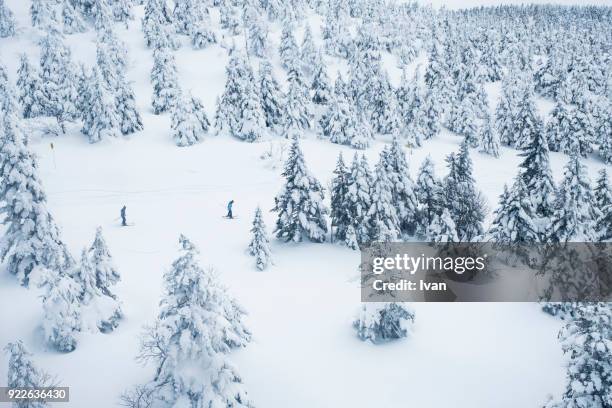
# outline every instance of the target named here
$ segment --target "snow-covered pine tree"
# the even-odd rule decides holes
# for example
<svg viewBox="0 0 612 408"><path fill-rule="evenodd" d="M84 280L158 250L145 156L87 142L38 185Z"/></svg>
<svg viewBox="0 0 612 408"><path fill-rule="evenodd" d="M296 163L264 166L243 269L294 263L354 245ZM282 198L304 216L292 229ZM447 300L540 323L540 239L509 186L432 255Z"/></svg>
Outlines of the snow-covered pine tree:
<svg viewBox="0 0 612 408"><path fill-rule="evenodd" d="M56 11L54 7L55 5L53 1L45 0L32 0L30 8L30 12L32 27L36 27L46 31L53 29L58 26Z"/></svg>
<svg viewBox="0 0 612 408"><path fill-rule="evenodd" d="M118 137L121 133L121 122L117 111L116 102L112 95L108 92L103 78L98 69L94 68L93 72L89 78L89 83L87 87L87 92L84 98L85 102L82 132L88 139L90 143L96 143L101 141L110 137Z"/></svg>
<svg viewBox="0 0 612 408"><path fill-rule="evenodd" d="M62 17L63 33L68 35L73 34L85 32L87 28L80 11L76 9L71 0L63 0L62 5Z"/></svg>
<svg viewBox="0 0 612 408"><path fill-rule="evenodd" d="M398 106L395 92L390 84L386 72L380 73L377 81L377 85L373 91L372 99L370 99L370 106L372 109L372 116L371 121L373 129L377 132L383 134L396 134L401 127L400 118L398 112Z"/></svg>
<svg viewBox="0 0 612 408"><path fill-rule="evenodd" d="M12 85L9 81L6 69L1 63L0 65L0 125L2 125L1 121L4 115L17 115L18 108L17 104L17 100L16 96L15 91Z"/></svg>
<svg viewBox="0 0 612 408"><path fill-rule="evenodd" d="M116 298L108 293L108 286L109 282L104 282L99 279L98 270L91 260L88 250L84 248L81 254L80 264L74 269L73 278L80 288L79 299L81 310L81 330L98 330L104 333L114 330L118 325L120 320L123 316L120 305ZM99 282L103 287L98 286Z"/></svg>
<svg viewBox="0 0 612 408"><path fill-rule="evenodd" d="M212 269L205 269L200 266L197 256L198 250L188 239L180 235L181 254L164 276L164 293L159 314L154 325L146 328L141 341L141 349L137 359L142 363L153 362L156 366L156 376L148 383L121 397L126 405L135 408L142 406L138 399L144 397L157 405L248 408L252 407L236 369L228 362L225 355L231 348L244 346L251 338L242 321L244 313L219 283Z"/></svg>
<svg viewBox="0 0 612 408"><path fill-rule="evenodd" d="M160 114L169 111L176 106L181 93L178 83L178 78L176 64L174 56L169 48L163 47L154 49L154 65L151 74L151 81L153 85L153 96L152 105L155 114Z"/></svg>
<svg viewBox="0 0 612 408"><path fill-rule="evenodd" d="M564 177L557 191L554 213L551 220L549 235L551 241L563 243L570 242L594 242L598 239L596 228L597 213L592 190L586 167L580 162L578 154L574 153L570 158L565 168Z"/></svg>
<svg viewBox="0 0 612 408"><path fill-rule="evenodd" d="M47 373L37 367L32 360L32 354L27 351L21 340L14 342L8 343L4 350L8 357L8 373L7 386L10 388L39 388L50 387L54 385L54 379ZM43 401L24 400L23 402L14 403L14 407L19 408L46 408L51 405Z"/></svg>
<svg viewBox="0 0 612 408"><path fill-rule="evenodd" d="M324 198L323 188L316 178L310 174L306 166L297 136L292 143L282 175L286 180L282 189L275 199L274 211L279 212L275 231L277 238L287 241L299 242L305 237L314 242L325 242L327 230L327 223L326 216L328 211L323 202Z"/></svg>
<svg viewBox="0 0 612 408"><path fill-rule="evenodd" d="M431 223L426 228L424 236L428 242L444 243L459 242L459 238L457 234L456 227L448 209L444 208L440 214L435 214Z"/></svg>
<svg viewBox="0 0 612 408"><path fill-rule="evenodd" d="M239 34L241 30L241 23L239 15L238 8L229 1L221 1L219 6L220 18L220 24L222 29L227 30L230 36L234 36Z"/></svg>
<svg viewBox="0 0 612 408"><path fill-rule="evenodd" d="M260 97L251 67L247 65L247 75L243 80L242 94L241 97L242 102L239 108L241 111L241 115L238 128L236 132L235 136L244 141L253 142L261 140L267 133L265 117L260 101Z"/></svg>
<svg viewBox="0 0 612 408"><path fill-rule="evenodd" d="M16 21L12 12L5 3L4 0L0 0L0 38L4 38L9 37L15 35Z"/></svg>
<svg viewBox="0 0 612 408"><path fill-rule="evenodd" d="M304 31L304 35L300 51L300 59L302 71L306 77L311 79L316 72L315 69L320 66L323 65L319 59L320 57L318 50L314 42L311 27L307 23Z"/></svg>
<svg viewBox="0 0 612 408"><path fill-rule="evenodd" d="M592 113L592 108L585 100L572 109L568 111L569 131L565 137L559 140L559 150L569 155L576 153L586 158L593 150L593 144L596 138L596 131L593 123L594 119Z"/></svg>
<svg viewBox="0 0 612 408"><path fill-rule="evenodd" d="M208 11L205 7L205 3L194 0L178 0L174 2L174 7L172 15L176 31L181 34L189 35L197 24L203 20L208 13Z"/></svg>
<svg viewBox="0 0 612 408"><path fill-rule="evenodd" d="M310 129L313 115L311 111L311 104L308 89L305 85L300 70L293 67L289 69L288 76L289 88L286 96L284 114L284 127L287 134L291 133L296 130Z"/></svg>
<svg viewBox="0 0 612 408"><path fill-rule="evenodd" d="M204 19L194 25L191 30L190 34L192 47L195 49L203 49L217 42L217 38L214 31L210 28L211 24L208 14L206 14Z"/></svg>
<svg viewBox="0 0 612 408"><path fill-rule="evenodd" d="M472 163L470 158L468 145L465 139L461 145L459 154L450 154L446 160L450 171L444 180L444 207L449 209L452 218L456 225L457 231L460 241L464 242L468 242L484 233L483 224L485 213L484 199L481 194L477 189L472 174Z"/></svg>
<svg viewBox="0 0 612 408"><path fill-rule="evenodd" d="M409 169L404 150L401 145L398 137L394 137L389 149L381 153L381 159L386 169L391 185L392 200L393 206L397 208L397 215L399 222L400 231L409 234L414 234L416 227L416 223L418 208L418 200L415 191L415 184L410 176Z"/></svg>
<svg viewBox="0 0 612 408"><path fill-rule="evenodd" d="M92 17L95 29L99 32L102 32L112 27L112 23L114 20L113 12L108 1L106 0L92 0L92 5L90 13L91 17Z"/></svg>
<svg viewBox="0 0 612 408"><path fill-rule="evenodd" d="M134 0L114 0L111 4L111 10L114 21L120 22L124 23L126 28L128 27L128 22L134 19L134 11L133 13Z"/></svg>
<svg viewBox="0 0 612 408"><path fill-rule="evenodd" d="M252 237L248 247L249 251L249 254L255 257L255 261L256 267L260 270L264 270L271 262L271 254L269 238L263 218L261 209L257 206L251 230Z"/></svg>
<svg viewBox="0 0 612 408"><path fill-rule="evenodd" d="M351 217L349 205L349 189L348 185L350 175L349 171L344 162L341 152L338 157L331 186L331 223L334 240L337 241L347 242L348 234L348 230L353 224ZM353 228L352 235L356 234Z"/></svg>
<svg viewBox="0 0 612 408"><path fill-rule="evenodd" d="M289 23L285 23L283 26L279 49L279 53L283 67L289 72L292 70L301 70L300 56L300 52L293 33L293 26Z"/></svg>
<svg viewBox="0 0 612 408"><path fill-rule="evenodd" d="M343 95L335 95L328 105L326 111L321 118L319 124L322 130L322 135L327 138L333 143L349 145L353 138L356 129L355 116L351 109L351 106Z"/></svg>
<svg viewBox="0 0 612 408"><path fill-rule="evenodd" d="M612 385L612 369L608 358L612 351L612 313L609 303L586 303L578 304L574 311L574 317L560 330L559 337L564 353L569 356L567 371L567 384L560 403L551 405L554 407L606 407L611 405Z"/></svg>
<svg viewBox="0 0 612 408"><path fill-rule="evenodd" d="M532 134L530 139L523 142L523 150L520 156L524 158L522 163L519 166L521 170L521 176L528 192L529 200L533 208L533 216L537 226L541 234L541 238L544 239L544 230L548 224L549 218L554 213L554 200L555 188L549 161L548 143L546 139L545 134L541 131Z"/></svg>
<svg viewBox="0 0 612 408"><path fill-rule="evenodd" d="M78 115L76 103L78 97L77 86L77 82L75 78L75 70L72 62L70 50L64 45L60 33L52 29L41 41L41 51L40 58L41 78L43 99L42 103L45 109L45 115L55 117L61 126L65 121L75 119Z"/></svg>
<svg viewBox="0 0 612 408"><path fill-rule="evenodd" d="M515 146L519 148L525 148L539 135L543 133L543 127L541 119L538 117L533 99L533 93L529 86L525 86L523 92L523 96L517 107L517 113L514 122L515 128L514 133L515 141Z"/></svg>
<svg viewBox="0 0 612 408"><path fill-rule="evenodd" d="M314 77L311 89L313 93L312 101L316 104L321 105L326 105L330 100L332 96L333 91L327 74L324 65L321 64L315 74Z"/></svg>
<svg viewBox="0 0 612 408"><path fill-rule="evenodd" d="M246 5L246 8L244 12L244 18L246 29L248 53L264 59L268 53L268 29L266 20L262 17L254 6Z"/></svg>
<svg viewBox="0 0 612 408"><path fill-rule="evenodd" d="M70 270L73 260L61 239L59 230L47 209L46 197L39 178L37 162L28 145L27 140L16 123L16 117L12 114L7 114L0 121L0 184L0 212L5 227L3 239L0 244L0 259L6 262L6 270L17 277L22 285L28 286L31 272L38 267L46 268L58 275Z"/></svg>
<svg viewBox="0 0 612 408"><path fill-rule="evenodd" d="M607 171L604 167L599 172L594 191L595 206L599 213L599 216L596 223L598 228L599 235L599 239L603 241L608 240L612 238L612 192L609 181Z"/></svg>
<svg viewBox="0 0 612 408"><path fill-rule="evenodd" d="M371 206L372 198L370 193L373 182L368 163L364 155L360 159L356 153L352 162L347 182L348 186L348 199L346 204L348 208L349 218L352 222L353 229L356 235L356 239L359 244L369 243L369 232L367 224L367 212Z"/></svg>
<svg viewBox="0 0 612 408"><path fill-rule="evenodd" d="M501 142L502 143L509 146L515 146L516 142L516 127L515 120L518 112L519 98L519 87L516 80L517 74L514 70L506 74L502 81L502 93L495 112L495 126Z"/></svg>
<svg viewBox="0 0 612 408"><path fill-rule="evenodd" d="M486 114L483 120L483 122L479 130L479 134L478 138L480 147L480 151L499 159L499 153L500 145L498 137L492 126L490 115Z"/></svg>
<svg viewBox="0 0 612 408"><path fill-rule="evenodd" d="M550 151L561 151L561 144L564 139L570 138L571 126L569 111L561 101L558 101L551 113L551 117L547 123L545 131L549 146Z"/></svg>
<svg viewBox="0 0 612 408"><path fill-rule="evenodd" d="M263 60L260 64L259 71L259 90L261 106L265 117L266 127L272 128L281 124L284 107L284 96L272 72L272 66L267 60Z"/></svg>
<svg viewBox="0 0 612 408"><path fill-rule="evenodd" d="M103 294L110 297L115 298L115 296L112 292L111 287L117 284L121 278L119 273L115 266L103 235L102 228L98 226L94 240L88 251L89 258L96 277L96 285Z"/></svg>
<svg viewBox="0 0 612 408"><path fill-rule="evenodd" d="M494 213L494 219L489 230L488 234L490 238L494 243L505 244L512 244L529 245L540 241L539 228L533 209L529 199L529 191L520 173L510 191L504 184L504 191L500 198L498 207Z"/></svg>
<svg viewBox="0 0 612 408"><path fill-rule="evenodd" d="M400 220L396 211L393 199L393 182L387 169L384 156L375 167L375 172L374 182L370 190L371 196L371 204L367 214L367 220L369 231L370 242L392 242L398 239L400 232Z"/></svg>
<svg viewBox="0 0 612 408"><path fill-rule="evenodd" d="M227 133L234 136L238 134L240 127L242 115L241 108L244 98L245 83L249 78L247 63L243 55L239 51L232 50L230 54L230 59L226 68L226 80L224 90L221 96L217 100L217 104L215 116L215 127L217 133ZM253 77L251 72L250 78Z"/></svg>
<svg viewBox="0 0 612 408"><path fill-rule="evenodd" d="M181 97L180 100L173 109L171 126L174 140L177 146L190 146L202 141L208 130L209 124L200 103L192 97Z"/></svg>
<svg viewBox="0 0 612 408"><path fill-rule="evenodd" d="M18 100L22 110L24 118L33 118L42 115L43 111L43 107L40 102L43 97L41 91L42 84L36 68L31 65L26 54L21 54L20 59L20 65L17 72L18 79L17 77Z"/></svg>
<svg viewBox="0 0 612 408"><path fill-rule="evenodd" d="M354 321L353 326L357 332L359 338L364 341L370 341L375 344L391 340L402 338L407 336L414 321L415 317L414 311L408 307L407 303L389 302L391 303L363 303L358 316Z"/></svg>
<svg viewBox="0 0 612 408"><path fill-rule="evenodd" d="M165 0L147 0L144 16L142 20L142 28L147 46L154 49L165 47L175 49L179 48L180 44L176 38L175 33L176 28L173 22L172 12Z"/></svg>
<svg viewBox="0 0 612 408"><path fill-rule="evenodd" d="M427 156L420 167L415 188L415 192L418 204L418 208L416 220L416 231L420 236L425 236L428 228L432 223L436 215L440 213L441 209L441 204L442 186L435 174L434 164L430 156Z"/></svg>
<svg viewBox="0 0 612 408"><path fill-rule="evenodd" d="M46 291L43 297L43 307L44 315L42 325L45 341L59 351L66 352L71 352L76 348L77 342L77 336L81 329L81 318L80 297L81 289L75 280L67 275L63 274L50 277L45 283Z"/></svg>
<svg viewBox="0 0 612 408"><path fill-rule="evenodd" d="M125 77L121 77L117 84L116 93L116 110L119 115L120 130L123 135L131 134L143 130L143 125L141 116L136 105L135 95L132 86L127 81Z"/></svg>
<svg viewBox="0 0 612 408"><path fill-rule="evenodd" d="M369 122L365 117L363 113L355 115L356 127L354 132L352 132L352 137L349 144L352 148L363 150L369 147L374 139L374 134L371 126Z"/></svg>

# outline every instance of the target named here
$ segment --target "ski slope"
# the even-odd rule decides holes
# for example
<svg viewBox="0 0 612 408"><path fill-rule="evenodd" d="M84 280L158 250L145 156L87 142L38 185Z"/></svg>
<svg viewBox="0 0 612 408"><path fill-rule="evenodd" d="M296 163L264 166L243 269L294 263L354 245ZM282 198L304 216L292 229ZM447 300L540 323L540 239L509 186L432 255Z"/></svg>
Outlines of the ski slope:
<svg viewBox="0 0 612 408"><path fill-rule="evenodd" d="M76 256L84 245L90 246L96 227L101 225L122 279L116 289L126 317L112 334L83 333L76 350L66 355L55 352L43 345L38 327L43 315L38 289L22 289L12 277L0 272L0 345L22 338L38 365L57 376L61 385L70 387L71 402L66 407L110 408L118 405L121 392L152 377L152 367L140 367L134 359L142 326L153 321L157 314L163 274L177 254L179 233L183 233L199 246L205 263L214 266L230 291L249 312L248 323L254 335L253 343L231 355L256 406L268 408L385 407L449 407L490 408L540 407L549 392L559 396L564 384L564 358L556 338L561 323L542 313L536 304L417 304L414 332L408 339L377 346L357 340L350 322L360 303L358 266L360 253L332 244L286 244L273 240L273 267L259 273L246 252L251 220L257 205L261 205L269 232L275 224L275 214L268 212L282 183L280 162L261 159L262 154L287 142L279 138L250 145L224 136L209 136L201 145L178 149L171 140L169 115L154 116L150 107L152 52L145 47L139 21L143 8L136 7L137 20L127 29L117 24L115 33L128 45L130 60L129 74L143 118L145 130L129 137L90 145L80 133L78 124L69 125L68 134L55 138L43 137L35 130L31 135L51 210L72 253ZM227 52L218 45L194 52L184 39L184 45L176 54L181 86L203 100L209 119L214 117L215 99L223 89ZM474 177L489 202L489 215L504 187L516 174L519 158L516 151L502 146L500 160L474 152ZM29 26L28 1L7 0L19 21L18 37L0 40L0 59L14 82L19 53L25 51L36 62L38 33ZM348 161L355 151L307 135L302 144L307 164L323 185L328 186L340 150ZM426 155L433 157L438 177L445 173L444 156L459 148L460 137L445 132L408 155L413 178ZM95 35L91 32L66 37L75 59L91 65L95 60ZM551 153L552 172L558 182L567 158L563 154ZM382 138L364 153L374 163L385 142ZM7 356L0 353L0 387L6 384ZM129 228L119 227L119 209L126 204ZM234 199L235 220L223 219L228 200ZM494 109L500 84L491 84L487 89ZM590 159L587 163L592 180L603 163ZM390 77L397 84L399 70L389 63ZM330 59L330 74L346 68ZM315 37L319 37L318 17L311 18ZM541 113L548 113L551 104L540 100ZM277 45L281 28L275 25L272 37ZM277 63L276 77L283 78Z"/></svg>

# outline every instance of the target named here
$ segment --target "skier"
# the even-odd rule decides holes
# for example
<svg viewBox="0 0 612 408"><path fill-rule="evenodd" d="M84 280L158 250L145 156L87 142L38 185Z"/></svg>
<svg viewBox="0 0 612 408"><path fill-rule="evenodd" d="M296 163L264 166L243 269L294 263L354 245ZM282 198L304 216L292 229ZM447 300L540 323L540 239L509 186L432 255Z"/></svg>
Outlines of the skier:
<svg viewBox="0 0 612 408"><path fill-rule="evenodd" d="M230 200L227 206L227 208L228 212L226 217L230 219L233 219L232 207L234 202L234 200Z"/></svg>
<svg viewBox="0 0 612 408"><path fill-rule="evenodd" d="M124 205L121 210L120 214L122 221L122 226L127 226L126 213L126 206Z"/></svg>

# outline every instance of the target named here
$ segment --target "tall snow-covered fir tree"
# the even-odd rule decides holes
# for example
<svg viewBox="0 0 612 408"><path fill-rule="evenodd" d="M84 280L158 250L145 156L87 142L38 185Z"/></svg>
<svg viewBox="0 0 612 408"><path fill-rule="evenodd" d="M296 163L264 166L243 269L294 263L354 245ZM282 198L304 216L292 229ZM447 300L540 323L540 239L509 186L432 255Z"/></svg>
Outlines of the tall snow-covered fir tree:
<svg viewBox="0 0 612 408"><path fill-rule="evenodd" d="M418 210L416 214L416 232L421 236L425 236L427 230L434 220L435 216L441 211L442 187L441 181L436 177L435 173L434 164L430 156L427 156L420 167L415 187L415 192L418 204Z"/></svg>
<svg viewBox="0 0 612 408"><path fill-rule="evenodd" d="M331 186L331 210L330 214L331 218L331 225L333 229L333 233L334 241L339 241L346 242L348 229L353 223L349 208L349 186L348 184L350 175L349 170L345 164L341 152L338 157Z"/></svg>
<svg viewBox="0 0 612 408"><path fill-rule="evenodd" d="M398 239L400 232L400 220L396 211L393 199L393 181L387 169L384 156L383 156L376 166L375 171L374 181L370 190L371 198L371 204L367 214L367 221L368 223L370 242L392 242Z"/></svg>
<svg viewBox="0 0 612 408"><path fill-rule="evenodd" d="M272 72L272 67L268 60L264 60L260 63L259 72L259 91L261 107L264 113L266 126L269 128L274 128L274 127L282 124L282 117L284 109L284 97L277 81Z"/></svg>
<svg viewBox="0 0 612 408"><path fill-rule="evenodd" d="M247 68L247 77L243 79L243 83L241 99L241 104L239 108L241 112L239 123L235 136L244 141L252 142L260 140L267 134L266 123L266 119L262 109L260 96L258 90L257 84L254 79L253 73L249 65Z"/></svg>
<svg viewBox="0 0 612 408"><path fill-rule="evenodd" d="M206 18L208 11L205 6L205 3L193 0L178 0L174 2L174 8L172 14L172 18L177 32L181 34L189 35L197 24Z"/></svg>
<svg viewBox="0 0 612 408"><path fill-rule="evenodd" d="M81 329L81 311L80 302L81 288L77 282L71 277L67 275L57 275L47 278L44 285L46 290L43 296L43 309L44 313L42 326L44 338L47 343L59 351L66 352L71 352L76 348L78 340L77 337Z"/></svg>
<svg viewBox="0 0 612 408"><path fill-rule="evenodd" d="M201 142L208 131L209 127L209 123L202 105L200 101L192 96L187 97L181 97L179 103L173 108L172 115L171 127L173 134L173 138L177 146L190 146L195 144Z"/></svg>
<svg viewBox="0 0 612 408"><path fill-rule="evenodd" d="M63 0L62 5L62 9L61 13L62 19L63 33L68 35L73 34L86 32L87 28L86 24L82 16L80 11L74 6L71 0Z"/></svg>
<svg viewBox="0 0 612 408"><path fill-rule="evenodd" d="M558 101L551 113L545 129L546 137L551 151L560 151L562 142L565 143L564 140L570 138L571 126L569 112L568 110L562 102Z"/></svg>
<svg viewBox="0 0 612 408"><path fill-rule="evenodd" d="M300 51L293 33L293 26L289 23L285 23L283 26L279 49L279 53L283 67L288 71L297 69L301 70L300 57Z"/></svg>
<svg viewBox="0 0 612 408"><path fill-rule="evenodd" d="M478 139L479 140L480 150L481 151L496 158L498 158L500 154L499 152L500 146L499 140L497 135L492 125L490 116L486 114L483 120L482 126L480 127Z"/></svg>
<svg viewBox="0 0 612 408"><path fill-rule="evenodd" d="M600 240L607 240L612 238L612 189L609 182L607 170L604 168L599 171L594 191L595 207L599 212L599 216L597 220L597 224Z"/></svg>
<svg viewBox="0 0 612 408"><path fill-rule="evenodd" d="M121 280L119 272L114 264L113 260L103 235L102 227L98 227L96 230L96 234L93 242L88 251L89 258L96 278L96 285L103 294L110 297L115 298L111 288Z"/></svg>
<svg viewBox="0 0 612 408"><path fill-rule="evenodd" d="M526 86L524 88L522 97L517 107L517 112L514 121L515 128L514 130L515 146L522 149L532 142L535 137L543 132L543 126L541 120L538 116L530 87Z"/></svg>
<svg viewBox="0 0 612 408"><path fill-rule="evenodd" d="M287 241L299 242L305 237L314 242L321 242L325 241L327 230L327 223L326 216L328 211L323 202L324 198L323 187L310 173L306 166L301 148L298 139L294 137L282 175L285 179L285 184L275 199L274 211L279 212L275 231L277 238Z"/></svg>
<svg viewBox="0 0 612 408"><path fill-rule="evenodd" d="M40 116L43 114L44 108L41 103L43 99L42 90L42 86L39 74L37 68L31 65L26 54L21 54L20 59L20 65L17 74L18 78L17 81L18 99L24 118L32 118Z"/></svg>
<svg viewBox="0 0 612 408"><path fill-rule="evenodd" d="M288 75L289 88L285 99L284 120L284 129L289 132L297 130L310 129L312 125L313 114L311 110L310 98L308 94L308 87L304 85L302 74L299 68L290 67Z"/></svg>
<svg viewBox="0 0 612 408"><path fill-rule="evenodd" d="M525 141L522 153L519 155L524 158L522 162L519 166L521 170L521 177L525 184L529 199L533 208L533 216L535 217L542 239L544 236L544 230L554 210L554 200L555 188L549 161L548 143L546 139L545 134L541 131L532 134L530 140Z"/></svg>
<svg viewBox="0 0 612 408"><path fill-rule="evenodd" d="M343 95L335 95L328 105L326 111L322 116L319 123L322 131L322 135L327 138L333 143L350 145L356 131L355 115L351 106Z"/></svg>
<svg viewBox="0 0 612 408"><path fill-rule="evenodd" d="M78 115L76 104L78 95L77 88L77 82L75 79L75 71L70 50L64 45L60 33L52 29L41 41L40 46L41 50L40 57L41 78L43 99L43 105L45 109L45 115L55 117L62 126L65 121L75 119Z"/></svg>
<svg viewBox="0 0 612 408"><path fill-rule="evenodd" d="M255 261L256 267L260 270L264 270L272 262L269 238L263 218L261 209L257 206L251 230L251 240L248 248L249 254L255 257Z"/></svg>
<svg viewBox="0 0 612 408"><path fill-rule="evenodd" d="M4 0L0 0L0 38L4 38L9 37L15 35L16 21L13 12L9 9Z"/></svg>
<svg viewBox="0 0 612 408"><path fill-rule="evenodd" d="M309 24L306 24L302 44L300 50L300 58L302 71L306 78L312 79L313 75L316 73L315 69L323 64L319 60L320 56L317 48L314 42L311 28Z"/></svg>
<svg viewBox="0 0 612 408"><path fill-rule="evenodd" d="M164 0L147 0L145 5L144 16L142 20L142 28L147 46L154 49L165 47L176 49L180 46L175 34L176 28L174 24L172 13L168 3Z"/></svg>
<svg viewBox="0 0 612 408"><path fill-rule="evenodd" d="M582 101L579 104L568 112L569 128L569 132L563 136L559 141L559 150L569 155L576 153L586 158L593 150L593 144L596 138L596 130L594 124L594 118L592 114L592 107L586 101Z"/></svg>
<svg viewBox="0 0 612 408"><path fill-rule="evenodd" d="M565 168L564 177L557 191L555 206L555 211L551 218L551 224L548 233L550 239L554 242L564 243L569 242L594 242L598 239L595 222L598 218L592 189L586 167L580 161L578 154L574 153L570 158Z"/></svg>
<svg viewBox="0 0 612 408"><path fill-rule="evenodd" d="M111 10L114 21L125 23L124 24L127 29L129 20L134 20L134 15L133 8L134 4L135 4L133 0L116 0L111 3Z"/></svg>
<svg viewBox="0 0 612 408"><path fill-rule="evenodd" d="M121 77L117 84L115 96L116 104L116 110L119 116L120 129L122 134L125 135L131 134L143 130L143 125L141 116L136 104L135 94L130 83L128 83L125 77Z"/></svg>
<svg viewBox="0 0 612 408"><path fill-rule="evenodd" d="M463 242L469 242L479 236L484 232L483 223L485 214L484 199L481 194L477 189L472 174L472 163L470 158L468 145L465 138L461 145L459 154L450 154L447 158L447 164L449 168L449 172L444 181L444 207L448 208L452 218L456 225L458 237Z"/></svg>
<svg viewBox="0 0 612 408"><path fill-rule="evenodd" d="M254 6L247 5L244 11L244 20L246 28L247 42L248 50L249 54L262 58L266 57L268 53L268 28L266 20L262 17Z"/></svg>
<svg viewBox="0 0 612 408"><path fill-rule="evenodd" d="M146 397L152 404L163 406L194 406L207 407L220 406L240 408L252 407L236 368L230 364L225 355L231 347L242 346L249 341L250 335L241 322L243 313L218 282L213 270L202 268L199 263L197 249L188 239L180 235L181 253L164 276L164 292L156 322L146 329L141 340L141 349L137 359L142 362L151 362L156 365L154 378L150 382L123 395L124 406L141 407L139 400Z"/></svg>
<svg viewBox="0 0 612 408"><path fill-rule="evenodd" d="M108 290L108 286L111 282L105 282L99 279L101 277L98 273L97 265L93 263L88 250L83 248L79 265L75 269L72 276L80 289L78 300L81 308L81 330L98 331L106 333L115 329L123 315L120 305L115 296L111 295Z"/></svg>
<svg viewBox="0 0 612 408"><path fill-rule="evenodd" d="M54 386L54 380L51 375L42 370L35 365L32 359L32 354L28 352L21 340L6 344L4 351L8 356L8 372L7 386L10 388L41 388ZM50 406L48 403L41 401L24 400L23 402L17 402L14 406L18 408L45 408Z"/></svg>
<svg viewBox="0 0 612 408"><path fill-rule="evenodd" d="M30 13L32 26L46 31L47 30L54 29L58 24L57 16L54 2L46 0L32 0L30 8Z"/></svg>
<svg viewBox="0 0 612 408"><path fill-rule="evenodd" d="M380 160L384 165L390 181L393 206L397 208L397 215L401 232L412 234L415 232L418 207L418 201L415 192L415 184L410 176L408 164L404 150L398 137L394 137L392 142L388 149L382 151Z"/></svg>
<svg viewBox="0 0 612 408"><path fill-rule="evenodd" d="M85 104L84 109L83 126L81 131L88 139L90 143L96 143L101 141L110 137L118 137L121 133L121 124L119 114L117 111L116 102L112 95L108 91L101 74L97 68L95 68L89 78L89 82L86 88L87 90L84 100Z"/></svg>
<svg viewBox="0 0 612 408"><path fill-rule="evenodd" d="M372 200L371 191L373 180L367 160L365 156L360 157L355 153L350 169L348 180L348 188L347 201L345 204L348 208L349 219L352 221L352 226L358 243L361 244L370 242L369 231L367 223L367 214L371 206Z"/></svg>
<svg viewBox="0 0 612 408"><path fill-rule="evenodd" d="M253 90L247 86L246 81L252 80L253 76L251 69L246 65L248 64L244 57L239 51L231 50L230 55L230 59L226 68L226 80L224 90L220 97L217 99L217 103L215 117L215 127L217 133L226 133L238 137L238 133L241 127L242 113L241 107L246 98L247 92L244 91L248 88Z"/></svg>
<svg viewBox="0 0 612 408"><path fill-rule="evenodd" d="M333 90L332 89L329 78L323 65L321 65L315 73L311 89L313 93L312 101L316 104L321 105L326 105L331 99Z"/></svg>
<svg viewBox="0 0 612 408"><path fill-rule="evenodd" d="M0 259L6 261L6 270L17 277L22 285L28 286L31 272L38 267L45 268L56 274L63 274L71 268L73 260L61 239L59 230L47 208L46 196L39 179L37 162L29 147L27 140L18 125L14 114L6 114L0 121L0 196L2 221L5 226L4 236L0 242Z"/></svg>
<svg viewBox="0 0 612 408"><path fill-rule="evenodd" d="M151 72L151 81L153 85L153 97L152 104L155 115L170 111L178 102L181 92L178 82L178 77L175 59L172 51L165 47L154 49L154 65Z"/></svg>

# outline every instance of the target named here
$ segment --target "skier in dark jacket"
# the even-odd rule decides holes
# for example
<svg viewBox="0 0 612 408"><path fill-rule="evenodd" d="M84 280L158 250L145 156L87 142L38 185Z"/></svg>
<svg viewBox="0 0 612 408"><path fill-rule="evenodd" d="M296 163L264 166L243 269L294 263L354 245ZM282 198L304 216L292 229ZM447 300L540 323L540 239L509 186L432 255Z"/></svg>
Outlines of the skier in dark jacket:
<svg viewBox="0 0 612 408"><path fill-rule="evenodd" d="M230 200L227 206L228 213L227 214L227 218L232 219L233 219L232 207L234 202L234 200Z"/></svg>
<svg viewBox="0 0 612 408"><path fill-rule="evenodd" d="M122 226L127 226L126 213L126 206L124 205L121 210L120 214L122 221Z"/></svg>

